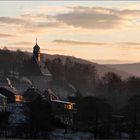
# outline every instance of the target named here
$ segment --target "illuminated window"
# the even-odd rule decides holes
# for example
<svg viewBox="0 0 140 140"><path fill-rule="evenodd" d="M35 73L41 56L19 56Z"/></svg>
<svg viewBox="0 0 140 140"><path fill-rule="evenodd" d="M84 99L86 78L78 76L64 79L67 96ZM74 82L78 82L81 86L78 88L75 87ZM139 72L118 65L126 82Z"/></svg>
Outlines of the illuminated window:
<svg viewBox="0 0 140 140"><path fill-rule="evenodd" d="M23 100L23 96L19 95L15 95L15 98L16 102L19 102Z"/></svg>
<svg viewBox="0 0 140 140"><path fill-rule="evenodd" d="M72 110L73 109L73 105L71 104L65 104L65 109Z"/></svg>

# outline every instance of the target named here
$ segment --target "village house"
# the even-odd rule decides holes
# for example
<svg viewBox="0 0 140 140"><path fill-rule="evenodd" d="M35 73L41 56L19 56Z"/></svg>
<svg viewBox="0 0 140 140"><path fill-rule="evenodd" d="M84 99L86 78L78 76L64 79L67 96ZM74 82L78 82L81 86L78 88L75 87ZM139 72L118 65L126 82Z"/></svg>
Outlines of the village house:
<svg viewBox="0 0 140 140"><path fill-rule="evenodd" d="M48 100L50 101L53 114L55 117L60 119L61 121L62 122L68 125L73 125L73 121L74 109L75 103L61 100L59 98L56 94L55 95L51 89L47 89L44 94L45 94Z"/></svg>

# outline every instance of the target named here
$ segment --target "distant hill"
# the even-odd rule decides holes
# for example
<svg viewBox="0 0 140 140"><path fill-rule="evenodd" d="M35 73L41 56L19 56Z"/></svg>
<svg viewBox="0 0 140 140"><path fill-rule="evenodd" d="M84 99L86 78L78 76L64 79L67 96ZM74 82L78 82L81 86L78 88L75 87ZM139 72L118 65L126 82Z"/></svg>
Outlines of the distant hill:
<svg viewBox="0 0 140 140"><path fill-rule="evenodd" d="M99 59L92 59L89 61L94 62L101 64L105 64L103 65L108 64L127 64L134 63L136 62L128 60L124 60L110 59L101 60Z"/></svg>
<svg viewBox="0 0 140 140"><path fill-rule="evenodd" d="M140 76L140 64L135 64L117 65L105 65L96 63L82 59L70 56L56 55L43 54L42 56L42 60L45 61L47 59L48 59L52 60L56 58L60 58L64 63L65 61L68 57L71 61L83 64L89 64L95 67L98 73L99 77L102 77L105 73L112 72L116 73L117 74L123 78L127 78L132 75ZM15 52L7 50L0 50L0 69L9 69L18 70L18 69L22 64L22 63L25 59L29 59L32 55L32 53L25 52L19 51Z"/></svg>
<svg viewBox="0 0 140 140"><path fill-rule="evenodd" d="M44 54L46 58L48 58L52 60L56 58L61 58L63 61L63 63L66 59L67 58L69 57L72 61L84 64L90 64L94 66L95 66L96 69L100 77L102 77L105 73L112 72L113 72L120 76L124 79L129 77L133 75L129 72L119 69L118 69L114 67L113 69L112 65L105 65L96 63L86 60L70 56L58 55L54 55Z"/></svg>
<svg viewBox="0 0 140 140"><path fill-rule="evenodd" d="M113 64L105 65L108 67L115 68L115 69L129 73L132 75L140 77L140 63L134 63L130 64Z"/></svg>

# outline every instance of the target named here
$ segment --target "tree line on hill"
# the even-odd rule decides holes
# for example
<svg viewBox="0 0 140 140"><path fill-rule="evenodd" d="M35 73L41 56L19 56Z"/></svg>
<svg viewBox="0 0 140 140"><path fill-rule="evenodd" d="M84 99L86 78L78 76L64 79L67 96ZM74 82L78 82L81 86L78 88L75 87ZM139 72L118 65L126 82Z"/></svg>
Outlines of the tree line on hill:
<svg viewBox="0 0 140 140"><path fill-rule="evenodd" d="M64 62L61 58L56 58L52 60L48 59L46 61L46 65L52 74L54 79L54 85L55 83L60 84L62 84L62 86L67 86L70 82L76 89L80 91L81 95L84 96L91 95L106 99L110 103L115 107L119 108L127 103L127 101L131 96L136 95L140 95L140 79L139 77L135 77L133 76L123 80L120 76L112 72L107 72L104 76L100 78L97 71L95 66L90 64L84 64L77 62L75 62L68 57Z"/></svg>
<svg viewBox="0 0 140 140"><path fill-rule="evenodd" d="M19 71L19 70L22 66L25 60L28 60L30 57L28 53L24 52L23 52L20 50L15 51L11 51L9 50L5 47L4 49L0 49L0 69L4 70L5 72L10 70L15 71Z"/></svg>

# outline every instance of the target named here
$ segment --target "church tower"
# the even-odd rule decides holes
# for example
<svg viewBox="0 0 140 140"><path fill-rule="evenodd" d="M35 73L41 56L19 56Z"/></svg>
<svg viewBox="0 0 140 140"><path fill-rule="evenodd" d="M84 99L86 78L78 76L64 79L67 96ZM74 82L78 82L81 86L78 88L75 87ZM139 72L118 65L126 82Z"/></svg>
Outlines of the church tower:
<svg viewBox="0 0 140 140"><path fill-rule="evenodd" d="M40 61L40 48L37 43L37 37L36 40L36 44L33 48L33 59L37 61Z"/></svg>

